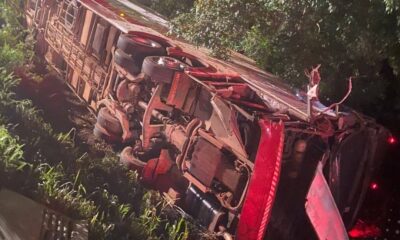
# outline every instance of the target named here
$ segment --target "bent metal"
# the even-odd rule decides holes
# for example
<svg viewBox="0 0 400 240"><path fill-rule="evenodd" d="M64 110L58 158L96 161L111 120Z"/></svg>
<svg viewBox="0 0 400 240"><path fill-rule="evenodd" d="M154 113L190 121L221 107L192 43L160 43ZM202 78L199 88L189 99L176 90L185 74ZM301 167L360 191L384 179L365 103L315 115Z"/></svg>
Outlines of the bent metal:
<svg viewBox="0 0 400 240"><path fill-rule="evenodd" d="M297 92L281 83L279 78L257 68L252 60L232 51L230 61L222 61L210 57L207 49L198 48L167 34L168 24L162 17L130 1L118 0L30 0L25 2L25 13L28 26L35 30L37 42L35 50L45 58L50 66L59 73L77 96L84 101L97 118L93 131L96 136L109 142L128 146L121 152L121 162L140 173L142 181L165 194L168 199L181 207L202 225L226 239L252 240L261 239L348 239L347 232L355 223L374 169L379 162L378 150L382 147L376 139L386 137L386 131L367 117L353 111L343 111L340 106L333 110L321 107L305 93Z"/></svg>

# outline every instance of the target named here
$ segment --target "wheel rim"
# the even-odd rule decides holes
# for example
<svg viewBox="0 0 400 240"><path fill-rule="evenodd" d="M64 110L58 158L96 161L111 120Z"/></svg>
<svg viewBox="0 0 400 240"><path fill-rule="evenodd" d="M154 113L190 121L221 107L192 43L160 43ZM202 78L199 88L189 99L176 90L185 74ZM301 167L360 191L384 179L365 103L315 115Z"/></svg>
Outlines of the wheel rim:
<svg viewBox="0 0 400 240"><path fill-rule="evenodd" d="M153 59L158 65L165 66L172 69L181 69L183 67L181 63L177 60L173 58L167 57L155 57L157 58Z"/></svg>

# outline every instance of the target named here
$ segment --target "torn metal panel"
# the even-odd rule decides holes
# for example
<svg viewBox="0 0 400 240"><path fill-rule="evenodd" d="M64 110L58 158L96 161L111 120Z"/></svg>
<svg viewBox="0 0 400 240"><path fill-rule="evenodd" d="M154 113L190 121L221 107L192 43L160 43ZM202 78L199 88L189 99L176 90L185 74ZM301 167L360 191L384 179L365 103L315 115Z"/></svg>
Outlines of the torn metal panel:
<svg viewBox="0 0 400 240"><path fill-rule="evenodd" d="M213 107L213 111L210 119L210 123L211 129L217 139L221 141L231 148L238 152L243 156L247 157L247 153L244 149L244 146L240 137L240 134L237 123L237 112L230 108L230 106L225 103L218 97L214 96L211 100L211 104Z"/></svg>
<svg viewBox="0 0 400 240"><path fill-rule="evenodd" d="M315 176L313 180L306 198L307 200L305 206L306 212L315 231L319 239L328 240L349 240L348 235L340 214L334 200L327 183L324 177L322 169L322 165L321 162L317 168Z"/></svg>

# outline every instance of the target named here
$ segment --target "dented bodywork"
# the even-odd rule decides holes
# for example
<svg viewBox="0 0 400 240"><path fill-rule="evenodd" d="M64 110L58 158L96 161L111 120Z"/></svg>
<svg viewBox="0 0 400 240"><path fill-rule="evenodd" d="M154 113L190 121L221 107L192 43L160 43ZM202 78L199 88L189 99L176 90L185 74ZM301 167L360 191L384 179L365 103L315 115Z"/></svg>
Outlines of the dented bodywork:
<svg viewBox="0 0 400 240"><path fill-rule="evenodd" d="M335 217L340 239L346 239L346 230L353 224L372 174L379 163L377 140L386 136L387 132L372 120L351 110L343 111L338 105L334 110L323 106L305 93L295 94L294 90L280 83L278 78L257 68L253 61L235 52L230 61L222 61L209 57L207 49L197 48L177 38L166 35L167 27L161 17L150 14L140 6L124 1L82 0L43 1L28 0L25 9L28 25L37 31L38 45L36 49L64 79L77 96L86 102L89 108L98 117L93 134L111 143L127 146L121 153L121 163L139 172L144 183L164 193L173 202L183 208L207 228L229 239L233 236L240 240L270 239L291 239L296 233L296 239L312 239L318 236L333 236L316 221L317 215L327 217L331 214L315 205L328 201ZM354 137L358 147L352 148L345 142ZM324 191L316 191L315 186L323 183ZM357 156L357 160L348 160L352 155ZM358 132L365 135L357 140ZM305 232L303 226L313 229ZM363 150L368 147L368 154Z"/></svg>

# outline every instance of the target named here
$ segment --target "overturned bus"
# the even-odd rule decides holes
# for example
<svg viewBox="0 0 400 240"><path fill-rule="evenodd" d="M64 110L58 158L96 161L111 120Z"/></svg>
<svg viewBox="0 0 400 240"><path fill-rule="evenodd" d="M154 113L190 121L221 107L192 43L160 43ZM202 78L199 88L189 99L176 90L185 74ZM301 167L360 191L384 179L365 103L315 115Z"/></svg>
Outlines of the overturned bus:
<svg viewBox="0 0 400 240"><path fill-rule="evenodd" d="M202 225L227 239L251 240L266 239L349 239L347 232L356 221L374 172L378 168L389 133L368 117L339 105L332 108L323 106L309 94L295 91L281 83L279 78L257 68L252 60L232 51L229 62L210 57L207 49L199 48L168 34L168 23L164 18L141 6L125 0L27 0L24 5L27 24L36 34L36 52L43 55L49 65L59 73L77 96L82 99L97 117L93 133L109 142L127 146L121 153L121 162L140 173L143 182L164 193L169 199L182 208Z"/></svg>

